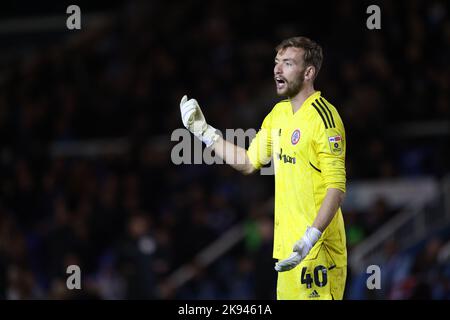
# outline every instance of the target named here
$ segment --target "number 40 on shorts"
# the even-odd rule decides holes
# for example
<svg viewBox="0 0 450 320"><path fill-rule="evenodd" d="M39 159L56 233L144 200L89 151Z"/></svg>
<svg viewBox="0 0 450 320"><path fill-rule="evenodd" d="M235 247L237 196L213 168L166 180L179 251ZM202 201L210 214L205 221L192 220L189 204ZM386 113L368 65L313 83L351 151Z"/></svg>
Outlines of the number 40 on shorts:
<svg viewBox="0 0 450 320"><path fill-rule="evenodd" d="M313 276L311 276L311 273L307 272L307 267L303 267L302 269L301 276L301 284L306 284L306 288L311 288L313 282L318 287L322 287L326 286L327 282L327 268L321 265L315 267L313 272Z"/></svg>

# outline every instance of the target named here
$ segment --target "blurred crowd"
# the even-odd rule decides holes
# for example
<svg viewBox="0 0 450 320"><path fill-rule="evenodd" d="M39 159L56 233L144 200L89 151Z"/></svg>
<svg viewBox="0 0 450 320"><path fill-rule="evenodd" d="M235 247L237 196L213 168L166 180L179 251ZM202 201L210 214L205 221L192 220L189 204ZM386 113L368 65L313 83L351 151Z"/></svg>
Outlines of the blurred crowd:
<svg viewBox="0 0 450 320"><path fill-rule="evenodd" d="M448 61L450 54L450 9L445 1L416 1L382 2L382 29L373 31L365 27L365 4L346 1L327 4L327 10L319 9L321 4L288 2L283 6L264 0L239 3L188 1L176 4L160 1L128 1L109 11L109 17L80 30L43 36L42 44L6 50L0 54L0 299L64 299L77 298L112 299L274 299L276 277L271 256L273 176L242 177L227 166L173 165L170 158L172 130L182 127L177 104L184 93L198 100L209 122L222 131L228 128L257 128L276 100L275 91L271 93L274 47L284 38L296 35L310 36L323 46L325 58L316 86L338 109L345 124L348 142L347 161L348 180L430 175L440 178L449 172L449 151L445 136L404 137L399 130L406 123L450 119L450 75ZM367 212L344 214L350 249L373 232L397 211L379 199ZM245 240L207 268L196 265L194 256L237 222L245 222ZM55 144L125 138L130 147L123 154L71 155L50 152ZM172 288L166 279L186 262L195 270L193 279L180 288ZM73 264L81 266L84 291L66 290L66 267ZM406 275L432 261L433 257L424 257L438 246L434 241L417 254L416 267L407 268ZM449 282L445 287L433 297L449 298ZM393 292L391 298L409 298Z"/></svg>
<svg viewBox="0 0 450 320"><path fill-rule="evenodd" d="M401 244L394 234L385 241L376 255L359 270L353 270L349 265L349 274L347 284L346 299L391 299L395 300L416 299L441 299L446 300L450 299L450 226L441 226L435 229L425 237L417 241L412 241L412 229L410 225L405 227L405 232L411 235L406 238L407 245ZM395 208L381 197L376 198L368 210L352 210L346 211L345 216L347 239L347 247L351 258L353 248L382 227L388 220L400 212L402 208ZM367 280L372 273L367 271L367 266L374 264L380 268L380 287L376 290L367 290ZM435 205L424 208L428 216L444 214L442 205Z"/></svg>

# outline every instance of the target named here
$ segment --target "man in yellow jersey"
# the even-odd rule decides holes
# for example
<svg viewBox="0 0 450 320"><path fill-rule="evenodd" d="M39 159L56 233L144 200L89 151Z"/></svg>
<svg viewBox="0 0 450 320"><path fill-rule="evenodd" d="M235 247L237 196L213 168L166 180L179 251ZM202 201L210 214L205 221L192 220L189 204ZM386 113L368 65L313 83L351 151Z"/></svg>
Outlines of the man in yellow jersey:
<svg viewBox="0 0 450 320"><path fill-rule="evenodd" d="M277 103L263 121L261 129L251 143L248 151L225 140L217 134L215 129L206 123L205 118L196 100L183 97L180 107L183 124L228 164L245 174L250 174L269 162L273 157L275 174L275 213L273 258L278 259L274 269L278 272L277 291L277 299L342 299L345 287L347 259L345 229L340 207L346 190L345 156L346 150L345 130L341 119L335 107L322 96L321 92L314 89L314 81L321 67L323 58L321 46L306 37L295 37L284 40L276 49L274 76L277 94L288 98Z"/></svg>

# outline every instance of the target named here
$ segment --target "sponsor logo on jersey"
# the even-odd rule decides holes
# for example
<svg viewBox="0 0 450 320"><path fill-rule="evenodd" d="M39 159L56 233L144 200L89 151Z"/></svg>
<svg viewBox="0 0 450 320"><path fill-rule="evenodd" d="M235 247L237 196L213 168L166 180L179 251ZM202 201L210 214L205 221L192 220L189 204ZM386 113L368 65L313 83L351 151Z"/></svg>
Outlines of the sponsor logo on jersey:
<svg viewBox="0 0 450 320"><path fill-rule="evenodd" d="M288 156L290 155L283 154L282 147L280 150L280 153L276 153L278 160L283 160L284 163L288 163L295 164L296 162L296 158L294 157Z"/></svg>

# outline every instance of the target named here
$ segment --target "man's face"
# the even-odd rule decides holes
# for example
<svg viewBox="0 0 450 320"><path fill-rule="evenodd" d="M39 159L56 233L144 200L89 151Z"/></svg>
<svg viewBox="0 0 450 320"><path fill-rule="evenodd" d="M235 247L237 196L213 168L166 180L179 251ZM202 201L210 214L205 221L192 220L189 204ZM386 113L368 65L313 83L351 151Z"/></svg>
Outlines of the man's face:
<svg viewBox="0 0 450 320"><path fill-rule="evenodd" d="M303 87L305 70L303 60L304 50L300 48L289 47L278 52L275 59L274 76L277 93L280 96L294 97Z"/></svg>

